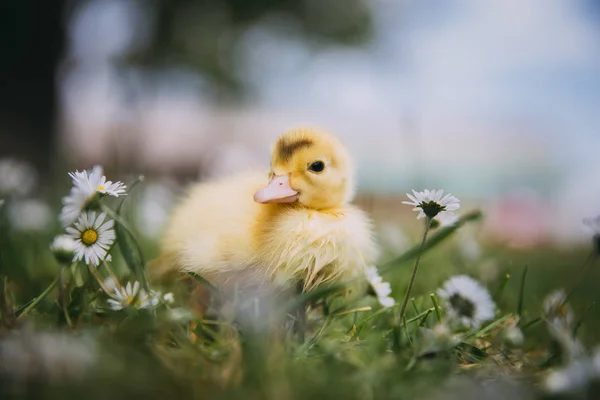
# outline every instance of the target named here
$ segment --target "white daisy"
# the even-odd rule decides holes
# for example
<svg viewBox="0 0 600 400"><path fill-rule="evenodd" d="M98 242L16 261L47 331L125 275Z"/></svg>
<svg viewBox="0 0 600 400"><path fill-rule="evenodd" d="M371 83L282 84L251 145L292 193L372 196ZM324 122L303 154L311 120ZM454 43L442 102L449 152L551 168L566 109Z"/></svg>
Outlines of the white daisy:
<svg viewBox="0 0 600 400"><path fill-rule="evenodd" d="M37 172L33 166L24 162L9 158L7 159L0 160L0 193L12 193L23 196L29 194L37 183Z"/></svg>
<svg viewBox="0 0 600 400"><path fill-rule="evenodd" d="M474 279L465 275L459 275L451 278L445 282L442 288L438 290L438 294L446 301L450 318L454 319L464 325L477 329L483 322L493 318L495 305L487 289Z"/></svg>
<svg viewBox="0 0 600 400"><path fill-rule="evenodd" d="M544 389L548 392L556 394L563 393L574 392L586 387L595 376L596 375L592 364L588 359L581 359L580 360L576 360L565 367L554 371L547 375L543 384Z"/></svg>
<svg viewBox="0 0 600 400"><path fill-rule="evenodd" d="M443 220L449 218L455 214L452 212L460 208L459 199L449 194L443 195L443 190L426 190L419 192L412 190L413 195L407 193L407 195L412 202L404 201L402 203L414 206L413 211L418 211L419 213L417 219L428 217L431 218L437 217Z"/></svg>
<svg viewBox="0 0 600 400"><path fill-rule="evenodd" d="M135 281L132 286L131 282L128 282L125 288L115 288L113 293L109 295L112 297L107 301L112 310L121 310L128 307L131 307L139 309L145 309L155 307L159 302L159 295L153 292L148 293L144 290L140 289L140 285L138 281Z"/></svg>
<svg viewBox="0 0 600 400"><path fill-rule="evenodd" d="M506 328L503 333L503 339L508 345L517 347L522 345L524 341L524 336L522 330L515 325Z"/></svg>
<svg viewBox="0 0 600 400"><path fill-rule="evenodd" d="M574 314L570 306L566 302L566 293L561 289L560 289L548 294L544 300L544 309L546 316L548 322L558 329L570 330L574 321Z"/></svg>
<svg viewBox="0 0 600 400"><path fill-rule="evenodd" d="M116 236L113 227L115 221L111 220L105 221L106 214L102 213L96 217L96 212L83 212L73 227L67 227L66 231L75 239L76 245L73 261L84 260L89 265L98 266L102 260L106 259L108 251L114 242Z"/></svg>
<svg viewBox="0 0 600 400"><path fill-rule="evenodd" d="M164 302L168 304L173 304L175 300L174 301L174 296L172 292L171 292L164 294L163 299Z"/></svg>
<svg viewBox="0 0 600 400"><path fill-rule="evenodd" d="M87 207L97 194L104 195L110 195L116 197L120 195L126 195L126 186L121 182L115 182L107 181L101 166L95 165L91 172L85 171L80 172L76 171L68 174L72 180L73 185L68 196L63 198L63 208L61 212L60 219L64 226L68 225L75 221L81 212Z"/></svg>
<svg viewBox="0 0 600 400"><path fill-rule="evenodd" d="M555 340L559 343L568 359L574 360L581 356L584 352L583 344L578 339L573 336L573 326L575 319L574 314L571 308L566 302L566 293L562 290L557 290L547 295L544 301L544 305L545 319L549 332Z"/></svg>
<svg viewBox="0 0 600 400"><path fill-rule="evenodd" d="M50 246L50 249L59 262L68 263L72 261L76 247L76 243L72 236L68 235L57 235L53 240Z"/></svg>
<svg viewBox="0 0 600 400"><path fill-rule="evenodd" d="M395 302L394 298L390 297L391 291L392 293L390 283L384 282L381 276L379 275L376 267L368 267L365 271L365 275L373 290L380 304L385 307L389 307L394 306Z"/></svg>

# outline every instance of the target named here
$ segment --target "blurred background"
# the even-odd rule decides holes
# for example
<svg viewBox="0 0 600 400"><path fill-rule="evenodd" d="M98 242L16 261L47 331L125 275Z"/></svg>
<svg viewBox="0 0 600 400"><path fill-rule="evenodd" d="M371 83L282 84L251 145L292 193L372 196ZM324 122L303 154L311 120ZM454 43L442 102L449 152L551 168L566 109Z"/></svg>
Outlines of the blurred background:
<svg viewBox="0 0 600 400"><path fill-rule="evenodd" d="M481 207L487 215L482 232L496 240L520 247L543 244L570 245L590 238L582 219L600 214L600 111L600 3L594 0L411 1L393 0L58 0L51 2L4 2L0 27L0 158L30 162L40 183L59 182L67 189L67 171L103 164L110 178L140 172L149 178L139 210L143 233L158 232L182 182L223 176L249 168L266 168L272 139L288 128L306 124L324 128L339 135L355 155L359 181L359 203L380 220L405 213L412 222L415 216L399 201L409 189L442 188L463 199L464 208ZM406 242L402 229L388 223L379 227L388 242L397 248ZM44 212L30 204L20 217L37 213L36 222Z"/></svg>

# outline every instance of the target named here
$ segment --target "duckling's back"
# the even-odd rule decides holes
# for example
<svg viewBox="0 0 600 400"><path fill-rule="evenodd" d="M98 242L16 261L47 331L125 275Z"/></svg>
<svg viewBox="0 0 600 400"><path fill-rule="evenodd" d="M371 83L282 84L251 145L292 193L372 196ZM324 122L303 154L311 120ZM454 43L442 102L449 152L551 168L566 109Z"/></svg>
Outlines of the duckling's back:
<svg viewBox="0 0 600 400"><path fill-rule="evenodd" d="M166 227L161 246L161 257L154 273L162 273L175 270L187 270L199 273L208 280L221 284L230 276L238 276L246 270L248 257L253 251L253 236L251 230L255 224L254 220L261 206L253 201L253 194L264 184L265 178L264 174L252 172L232 177L219 181L196 184L189 189L186 196L173 212Z"/></svg>

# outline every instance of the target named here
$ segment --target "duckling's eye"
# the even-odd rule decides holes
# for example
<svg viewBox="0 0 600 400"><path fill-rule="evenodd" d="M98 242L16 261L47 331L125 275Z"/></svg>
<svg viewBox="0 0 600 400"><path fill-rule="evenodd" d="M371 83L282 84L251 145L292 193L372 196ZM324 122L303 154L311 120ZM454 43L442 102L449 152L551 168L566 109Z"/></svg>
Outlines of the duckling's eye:
<svg viewBox="0 0 600 400"><path fill-rule="evenodd" d="M308 169L313 172L321 172L324 170L325 166L324 162L322 161L316 161L311 164L310 165Z"/></svg>

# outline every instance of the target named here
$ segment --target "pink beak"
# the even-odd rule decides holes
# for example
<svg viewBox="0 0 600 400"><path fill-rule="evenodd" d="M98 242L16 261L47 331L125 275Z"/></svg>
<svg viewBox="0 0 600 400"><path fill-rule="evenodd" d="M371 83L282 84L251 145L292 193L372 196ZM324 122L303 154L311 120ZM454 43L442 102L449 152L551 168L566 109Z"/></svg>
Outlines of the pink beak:
<svg viewBox="0 0 600 400"><path fill-rule="evenodd" d="M289 177L289 173L288 175L276 176L273 177L267 186L257 191L254 195L254 201L256 202L265 204L270 203L287 203L296 201L300 194L290 186Z"/></svg>

